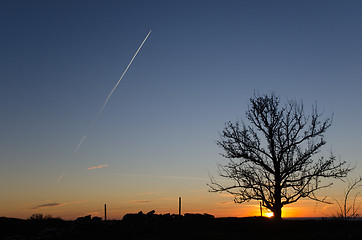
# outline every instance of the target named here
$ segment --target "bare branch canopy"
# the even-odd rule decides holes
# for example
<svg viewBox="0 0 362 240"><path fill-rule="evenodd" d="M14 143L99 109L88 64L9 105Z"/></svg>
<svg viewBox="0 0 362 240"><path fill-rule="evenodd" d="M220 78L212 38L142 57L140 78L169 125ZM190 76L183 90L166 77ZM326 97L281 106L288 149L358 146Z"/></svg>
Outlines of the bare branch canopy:
<svg viewBox="0 0 362 240"><path fill-rule="evenodd" d="M331 124L331 118L321 119L321 115L313 105L311 115L306 115L303 107L303 103L292 100L281 106L280 99L273 94L269 95L257 96L252 97L246 115L249 125L243 122L227 122L225 128L220 135L220 139L217 143L223 150L222 156L230 160L227 165L219 165L218 173L222 177L230 180L232 184L228 185L221 184L212 177L209 185L211 192L227 192L233 195L235 203L241 203L253 200L261 201L262 205L272 211L276 219L281 219L281 210L283 206L296 202L302 198L308 198L318 201L325 201L316 197L315 192L320 189L328 187L332 183L322 184L320 179L327 178L341 179L345 177L351 169L347 166L345 161L337 161L336 157L332 154L326 158L317 155L325 144L324 135Z"/></svg>

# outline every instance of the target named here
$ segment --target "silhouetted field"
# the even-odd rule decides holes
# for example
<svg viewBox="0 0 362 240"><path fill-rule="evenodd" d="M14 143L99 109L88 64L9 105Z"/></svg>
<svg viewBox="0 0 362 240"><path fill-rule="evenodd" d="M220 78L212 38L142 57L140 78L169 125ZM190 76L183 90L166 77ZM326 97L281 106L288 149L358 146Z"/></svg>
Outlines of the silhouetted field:
<svg viewBox="0 0 362 240"><path fill-rule="evenodd" d="M116 220L102 221L98 218L92 218L88 216L79 219L75 221L66 221L59 219L37 220L25 220L9 218L0 218L1 234L0 239L117 239L219 239L286 239L290 240L307 239L362 239L362 221L317 220L284 220L279 223L266 218L255 217L247 218L215 218L211 215L191 214L186 214L182 216L166 214L161 215L152 213L127 214L122 220Z"/></svg>

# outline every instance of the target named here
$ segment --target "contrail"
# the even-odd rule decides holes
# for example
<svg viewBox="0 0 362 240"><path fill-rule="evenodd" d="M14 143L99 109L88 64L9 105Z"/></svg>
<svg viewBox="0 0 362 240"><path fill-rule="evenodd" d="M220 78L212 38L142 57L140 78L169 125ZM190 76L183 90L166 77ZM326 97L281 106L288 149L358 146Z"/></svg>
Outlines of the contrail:
<svg viewBox="0 0 362 240"><path fill-rule="evenodd" d="M116 84L111 91L107 97L94 122L95 122L98 120L112 95L116 89L122 79L126 73L133 61L142 47L152 31L152 28L148 33L143 41L133 56L131 60L125 70ZM83 142L86 138L89 130L92 128L93 124L92 122L89 126L87 131L83 136L79 142L74 152L75 153L77 153Z"/></svg>
<svg viewBox="0 0 362 240"><path fill-rule="evenodd" d="M87 137L87 133L86 132L80 140L76 148L74 153L78 152L79 149L81 145L86 138Z"/></svg>
<svg viewBox="0 0 362 240"><path fill-rule="evenodd" d="M59 183L61 181L65 174L65 171L62 171L61 175L59 176L56 182Z"/></svg>
<svg viewBox="0 0 362 240"><path fill-rule="evenodd" d="M99 116L100 116L108 102L113 93L117 87L127 71L130 66L140 50L145 42L149 36L152 30L149 31L149 32L134 55L128 65L118 81L106 99L98 115Z"/></svg>

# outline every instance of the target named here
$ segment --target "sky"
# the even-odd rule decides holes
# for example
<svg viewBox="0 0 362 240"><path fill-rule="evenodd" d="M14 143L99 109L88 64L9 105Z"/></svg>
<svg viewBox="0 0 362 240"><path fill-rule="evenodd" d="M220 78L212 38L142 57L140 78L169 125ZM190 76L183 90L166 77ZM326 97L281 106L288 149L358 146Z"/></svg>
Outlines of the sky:
<svg viewBox="0 0 362 240"><path fill-rule="evenodd" d="M207 213L220 217L231 216L251 216L259 214L259 202L234 204L231 195L208 192L209 175L217 177L217 163L228 163L219 154L223 151L215 144L227 121L243 120L249 99L256 93L275 93L284 101L291 99L302 100L307 112L315 102L325 118L333 116L333 123L326 135L327 144L320 154L329 155L331 150L339 158L356 167L350 176L350 180L360 175L362 168L360 153L362 138L361 118L362 84L362 1L311 1L68 1L14 1L2 0L0 4L0 115L0 216L26 218L35 212L71 219L86 215L103 216L103 205L107 204L108 218L121 219L125 213L154 210L158 213L178 213L178 198L182 196L182 212ZM326 205L307 200L302 200L283 209L283 217L303 217L330 216L336 212L338 204ZM332 203L342 198L346 183L336 181L333 187L317 193L321 197L327 196ZM102 111L103 104L150 30L152 31Z"/></svg>

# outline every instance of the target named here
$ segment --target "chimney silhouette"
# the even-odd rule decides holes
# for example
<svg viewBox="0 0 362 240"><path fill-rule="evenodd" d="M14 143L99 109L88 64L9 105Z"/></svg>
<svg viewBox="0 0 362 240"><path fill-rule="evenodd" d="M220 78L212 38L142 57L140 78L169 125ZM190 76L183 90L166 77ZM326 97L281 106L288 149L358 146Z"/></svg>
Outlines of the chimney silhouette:
<svg viewBox="0 0 362 240"><path fill-rule="evenodd" d="M179 197L179 215L181 215L181 197Z"/></svg>
<svg viewBox="0 0 362 240"><path fill-rule="evenodd" d="M104 204L104 220L107 221L107 217L106 208L106 204Z"/></svg>

